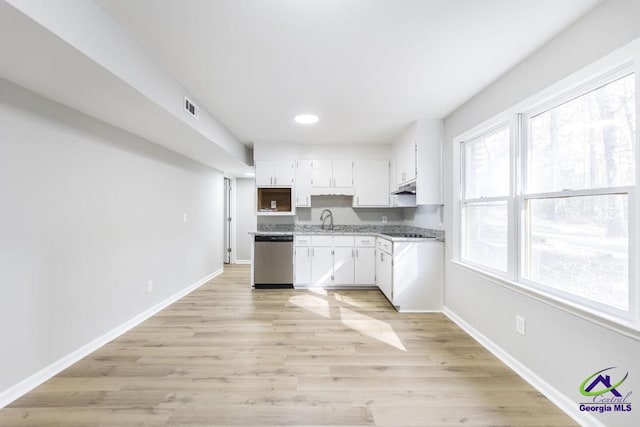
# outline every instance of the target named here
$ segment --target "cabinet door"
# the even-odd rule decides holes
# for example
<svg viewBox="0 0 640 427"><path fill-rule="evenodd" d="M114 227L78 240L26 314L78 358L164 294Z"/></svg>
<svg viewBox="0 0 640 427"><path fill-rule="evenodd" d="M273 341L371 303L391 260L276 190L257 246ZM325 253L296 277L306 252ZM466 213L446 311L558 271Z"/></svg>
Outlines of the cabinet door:
<svg viewBox="0 0 640 427"><path fill-rule="evenodd" d="M441 163L442 131L442 120L421 120L419 123L419 130L417 158L418 173L417 176L417 205L439 205L443 203L442 198L442 179L441 175L442 167Z"/></svg>
<svg viewBox="0 0 640 427"><path fill-rule="evenodd" d="M294 181L295 167L294 169L295 163L292 161L277 161L273 163L273 185L284 186L289 186L293 185Z"/></svg>
<svg viewBox="0 0 640 427"><path fill-rule="evenodd" d="M311 282L314 284L320 284L325 285L332 284L333 272L333 262L332 247L311 247L311 254L312 258L311 263Z"/></svg>
<svg viewBox="0 0 640 427"><path fill-rule="evenodd" d="M296 207L311 207L311 188L312 172L311 161L306 160L297 161L295 186L296 198Z"/></svg>
<svg viewBox="0 0 640 427"><path fill-rule="evenodd" d="M389 162L386 160L361 160L354 163L354 184L355 190L353 202L353 207L364 206L389 206L390 195L389 186Z"/></svg>
<svg viewBox="0 0 640 427"><path fill-rule="evenodd" d="M333 160L333 188L353 188L353 162L350 160Z"/></svg>
<svg viewBox="0 0 640 427"><path fill-rule="evenodd" d="M273 163L269 161L260 161L256 162L255 169L255 180L256 186L269 186L273 185Z"/></svg>
<svg viewBox="0 0 640 427"><path fill-rule="evenodd" d="M332 160L312 160L312 188L328 188L332 187Z"/></svg>
<svg viewBox="0 0 640 427"><path fill-rule="evenodd" d="M391 256L381 251L377 251L376 258L376 284L390 302L392 300L392 261Z"/></svg>
<svg viewBox="0 0 640 427"><path fill-rule="evenodd" d="M374 247L355 247L355 274L354 281L356 285L375 285L375 270L376 252Z"/></svg>
<svg viewBox="0 0 640 427"><path fill-rule="evenodd" d="M354 254L355 252L353 247L334 247L334 284L339 285L354 285Z"/></svg>
<svg viewBox="0 0 640 427"><path fill-rule="evenodd" d="M411 135L407 135L405 139L402 140L399 152L399 161L398 176L397 178L399 185L416 179L416 142L414 137L415 133Z"/></svg>
<svg viewBox="0 0 640 427"><path fill-rule="evenodd" d="M308 247L295 247L295 284L311 284L311 248L307 246Z"/></svg>

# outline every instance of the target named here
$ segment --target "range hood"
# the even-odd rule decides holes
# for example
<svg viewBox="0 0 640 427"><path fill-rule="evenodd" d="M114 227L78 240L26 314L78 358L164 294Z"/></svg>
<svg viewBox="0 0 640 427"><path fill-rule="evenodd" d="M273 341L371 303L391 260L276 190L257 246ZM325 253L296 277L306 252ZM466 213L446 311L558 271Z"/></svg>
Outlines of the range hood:
<svg viewBox="0 0 640 427"><path fill-rule="evenodd" d="M406 184L398 186L397 190L391 192L392 195L399 195L410 194L415 195L416 193L416 183L417 182L413 181Z"/></svg>

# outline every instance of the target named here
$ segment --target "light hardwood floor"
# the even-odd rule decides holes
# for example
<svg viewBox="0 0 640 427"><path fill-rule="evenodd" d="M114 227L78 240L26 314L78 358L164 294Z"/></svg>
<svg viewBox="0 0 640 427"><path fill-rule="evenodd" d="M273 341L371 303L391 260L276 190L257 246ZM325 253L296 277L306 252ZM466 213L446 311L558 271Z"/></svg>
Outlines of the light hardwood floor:
<svg viewBox="0 0 640 427"><path fill-rule="evenodd" d="M304 291L300 290L250 291L248 266L226 266L225 273L1 410L0 426L179 425L325 425L434 426L448 425L555 426L574 425L572 420L441 314L397 314L378 291Z"/></svg>

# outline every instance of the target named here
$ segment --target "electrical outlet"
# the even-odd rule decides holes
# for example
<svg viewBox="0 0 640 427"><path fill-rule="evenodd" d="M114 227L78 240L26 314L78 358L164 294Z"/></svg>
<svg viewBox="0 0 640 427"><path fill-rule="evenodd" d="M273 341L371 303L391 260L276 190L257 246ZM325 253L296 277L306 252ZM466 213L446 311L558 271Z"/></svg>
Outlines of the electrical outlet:
<svg viewBox="0 0 640 427"><path fill-rule="evenodd" d="M188 221L188 216L186 212L184 212L183 215L183 223L187 223Z"/></svg>
<svg viewBox="0 0 640 427"><path fill-rule="evenodd" d="M519 315L516 315L516 332L524 336L526 331L525 327L526 321L525 323L525 318Z"/></svg>
<svg viewBox="0 0 640 427"><path fill-rule="evenodd" d="M151 280L150 279L147 283L147 293L151 293L153 290L153 281Z"/></svg>
<svg viewBox="0 0 640 427"><path fill-rule="evenodd" d="M388 216L384 215L382 217L382 224L386 224L387 222L387 217Z"/></svg>

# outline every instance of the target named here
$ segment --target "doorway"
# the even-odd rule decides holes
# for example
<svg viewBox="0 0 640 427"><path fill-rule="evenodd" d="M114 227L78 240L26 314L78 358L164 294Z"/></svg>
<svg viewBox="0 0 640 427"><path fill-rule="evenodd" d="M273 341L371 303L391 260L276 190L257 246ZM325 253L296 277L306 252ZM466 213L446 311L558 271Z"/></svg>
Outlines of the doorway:
<svg viewBox="0 0 640 427"><path fill-rule="evenodd" d="M232 217L231 213L232 211L231 207L232 201L231 193L232 189L230 178L224 178L224 238L223 259L225 264L230 264L232 252L231 244L232 238L232 229L231 225Z"/></svg>

